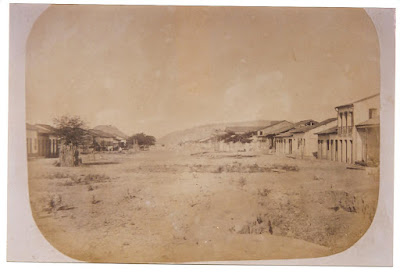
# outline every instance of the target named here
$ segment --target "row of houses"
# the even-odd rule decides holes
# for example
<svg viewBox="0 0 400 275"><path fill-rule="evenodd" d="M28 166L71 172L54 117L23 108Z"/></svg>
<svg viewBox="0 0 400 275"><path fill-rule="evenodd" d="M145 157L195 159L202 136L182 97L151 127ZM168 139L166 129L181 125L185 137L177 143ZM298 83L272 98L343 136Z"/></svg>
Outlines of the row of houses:
<svg viewBox="0 0 400 275"><path fill-rule="evenodd" d="M60 138L57 136L55 127L45 124L37 124L33 125L26 122L26 139L27 153L28 157L41 157L54 158L59 156L60 145L61 143ZM126 145L126 136L112 134L98 129L90 129L85 131L85 135L84 137L86 145L81 146L81 151L90 151L94 150L99 151L111 151L120 148L124 148Z"/></svg>
<svg viewBox="0 0 400 275"><path fill-rule="evenodd" d="M310 119L301 121L294 123L284 120L275 122L268 126L256 130L256 141L259 148L266 148L271 152L278 154L299 156L300 157L313 157L352 164L375 165L379 164L380 132L379 105L379 93L348 104L342 105L335 107L337 116L325 120L320 122Z"/></svg>

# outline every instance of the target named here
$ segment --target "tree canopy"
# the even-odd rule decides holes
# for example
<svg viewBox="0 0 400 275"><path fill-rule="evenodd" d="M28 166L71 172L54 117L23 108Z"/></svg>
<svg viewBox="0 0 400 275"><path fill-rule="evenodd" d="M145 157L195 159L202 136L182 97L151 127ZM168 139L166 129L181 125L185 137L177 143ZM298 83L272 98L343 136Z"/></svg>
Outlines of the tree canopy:
<svg viewBox="0 0 400 275"><path fill-rule="evenodd" d="M86 125L84 121L78 116L63 116L54 119L55 131L56 133L66 145L74 145L76 146L84 144L86 140L86 130L85 132Z"/></svg>
<svg viewBox="0 0 400 275"><path fill-rule="evenodd" d="M156 140L154 136L147 135L143 133L138 133L128 138L128 143L131 144L138 144L139 146L143 145L152 146L150 145L155 145Z"/></svg>

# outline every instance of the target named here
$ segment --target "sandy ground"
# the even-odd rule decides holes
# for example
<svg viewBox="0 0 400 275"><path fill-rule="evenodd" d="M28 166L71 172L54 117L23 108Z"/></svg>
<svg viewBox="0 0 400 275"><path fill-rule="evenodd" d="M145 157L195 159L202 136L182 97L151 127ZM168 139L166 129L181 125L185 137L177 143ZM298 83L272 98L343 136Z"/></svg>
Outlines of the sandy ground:
<svg viewBox="0 0 400 275"><path fill-rule="evenodd" d="M83 157L84 166L74 168L53 167L54 159L35 159L28 162L30 197L33 216L43 235L58 250L75 259L93 262L123 262L128 263L151 262L182 262L303 258L327 256L348 249L365 233L372 221L376 209L379 187L378 170L346 170L346 165L329 161L292 159L284 156L224 153L191 153L163 151L145 151L131 154L106 153Z"/></svg>

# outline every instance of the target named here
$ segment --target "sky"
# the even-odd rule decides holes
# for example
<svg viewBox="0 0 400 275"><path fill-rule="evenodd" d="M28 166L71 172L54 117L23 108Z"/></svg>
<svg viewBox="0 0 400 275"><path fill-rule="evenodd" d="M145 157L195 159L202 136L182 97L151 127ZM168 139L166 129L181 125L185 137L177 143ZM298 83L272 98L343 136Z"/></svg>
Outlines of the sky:
<svg viewBox="0 0 400 275"><path fill-rule="evenodd" d="M260 120L282 120L297 121L305 119L323 120L335 116L335 107L379 92L380 83L378 38L372 21L363 9L337 8L213 7L107 6L59 5L48 8L36 21L29 36L26 49L26 105L27 123L52 123L54 118L63 115L78 115L92 127L102 124L112 124L129 135L140 132L160 137L173 131L209 123Z"/></svg>

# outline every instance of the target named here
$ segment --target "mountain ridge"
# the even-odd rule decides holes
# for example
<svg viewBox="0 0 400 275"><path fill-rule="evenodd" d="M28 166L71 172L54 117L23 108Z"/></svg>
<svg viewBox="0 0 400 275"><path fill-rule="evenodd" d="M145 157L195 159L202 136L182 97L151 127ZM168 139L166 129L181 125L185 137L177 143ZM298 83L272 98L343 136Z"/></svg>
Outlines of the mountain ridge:
<svg viewBox="0 0 400 275"><path fill-rule="evenodd" d="M124 133L121 131L116 127L112 125L98 125L92 129L96 130L100 130L101 131L112 135L121 137L127 139L129 136Z"/></svg>
<svg viewBox="0 0 400 275"><path fill-rule="evenodd" d="M252 120L254 121L230 122L214 123L196 126L191 128L180 130L174 131L158 139L156 143L167 145L175 145L184 142L196 141L207 138L225 131L225 128L230 127L239 127L243 126L250 127L267 127L271 125L278 120Z"/></svg>

